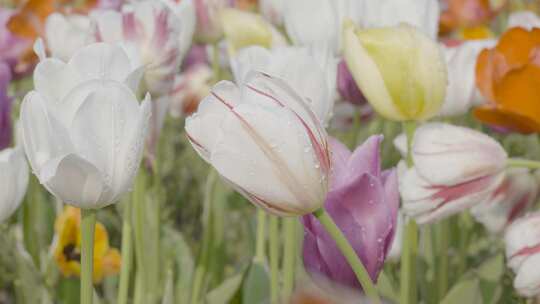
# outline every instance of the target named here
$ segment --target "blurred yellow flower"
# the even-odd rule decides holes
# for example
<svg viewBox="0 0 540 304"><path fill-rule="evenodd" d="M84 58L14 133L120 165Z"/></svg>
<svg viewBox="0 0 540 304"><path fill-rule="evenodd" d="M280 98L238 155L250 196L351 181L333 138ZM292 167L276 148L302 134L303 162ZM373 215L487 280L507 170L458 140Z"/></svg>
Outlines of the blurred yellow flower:
<svg viewBox="0 0 540 304"><path fill-rule="evenodd" d="M57 218L55 222L56 241L54 249L54 257L63 275L67 277L72 276L80 276L81 242L81 214L80 209L74 207L68 206L64 210ZM104 226L98 222L95 228L94 255L94 260L93 279L94 283L100 283L105 276L113 275L119 272L121 264L121 257L118 250L109 247L109 243L108 234Z"/></svg>

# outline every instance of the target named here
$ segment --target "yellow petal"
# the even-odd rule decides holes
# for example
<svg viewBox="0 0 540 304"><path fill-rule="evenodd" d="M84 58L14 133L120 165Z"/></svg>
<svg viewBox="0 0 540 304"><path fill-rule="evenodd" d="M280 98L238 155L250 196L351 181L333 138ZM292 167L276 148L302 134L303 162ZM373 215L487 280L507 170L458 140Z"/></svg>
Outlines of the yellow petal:
<svg viewBox="0 0 540 304"><path fill-rule="evenodd" d="M236 9L228 8L221 11L220 15L225 37L228 43L229 51L233 54L241 48L253 45L257 45L268 48L272 45L273 36L271 27L260 15Z"/></svg>

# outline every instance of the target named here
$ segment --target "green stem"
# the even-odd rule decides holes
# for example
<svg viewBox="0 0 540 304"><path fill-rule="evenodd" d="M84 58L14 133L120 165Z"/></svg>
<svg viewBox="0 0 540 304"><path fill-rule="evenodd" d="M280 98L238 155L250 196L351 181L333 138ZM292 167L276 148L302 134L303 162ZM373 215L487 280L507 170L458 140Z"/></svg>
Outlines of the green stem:
<svg viewBox="0 0 540 304"><path fill-rule="evenodd" d="M510 158L507 162L507 166L510 167L517 167L533 169L540 169L540 161L521 159Z"/></svg>
<svg viewBox="0 0 540 304"><path fill-rule="evenodd" d="M133 228L135 247L135 253L137 270L136 277L137 281L135 293L136 295L140 295L140 297L135 297L135 304L146 303L147 290L146 279L148 272L146 268L146 264L144 259L145 253L144 235L145 203L145 198L146 178L144 170L141 169L136 179L133 194L132 205Z"/></svg>
<svg viewBox="0 0 540 304"><path fill-rule="evenodd" d="M270 272L270 302L273 304L279 303L279 246L279 217L274 216L270 216L269 227L269 250Z"/></svg>
<svg viewBox="0 0 540 304"><path fill-rule="evenodd" d="M217 42L212 45L212 67L215 83L217 83L221 78L220 58L219 55L219 46Z"/></svg>
<svg viewBox="0 0 540 304"><path fill-rule="evenodd" d="M266 233L265 234L266 226L266 215L265 211L259 208L257 210L257 236L256 243L255 260L260 261L258 262L263 262L266 260L265 253L265 247L266 237L265 239Z"/></svg>
<svg viewBox="0 0 540 304"><path fill-rule="evenodd" d="M124 208L123 213L122 241L122 246L121 250L122 258L122 265L121 269L119 286L117 302L119 304L126 304L127 302L130 278L130 272L132 264L132 237L131 214L131 201L125 200L123 208Z"/></svg>
<svg viewBox="0 0 540 304"><path fill-rule="evenodd" d="M438 230L439 252L439 265L438 263L439 268L437 272L438 280L438 292L440 302L444 298L448 290L448 279L449 263L448 259L449 237L449 224L448 220L443 220L437 225Z"/></svg>
<svg viewBox="0 0 540 304"><path fill-rule="evenodd" d="M405 228L405 235L402 246L403 250L401 258L401 285L400 289L401 295L401 304L406 304L417 303L416 271L416 259L418 247L418 227L414 219L410 219ZM416 122L413 121L403 122L403 129L407 137L407 164L410 169L414 164L412 153L414 135L416 127Z"/></svg>
<svg viewBox="0 0 540 304"><path fill-rule="evenodd" d="M296 238L296 234L297 218L283 218L284 226L284 235L283 270L283 299L282 303L285 303L289 302L294 288L295 272L295 267L297 251L296 246L297 242Z"/></svg>
<svg viewBox="0 0 540 304"><path fill-rule="evenodd" d="M377 290L368 273L358 256L342 232L332 219L323 208L319 208L313 214L325 228L326 230L334 240L338 247L349 263L367 296L371 299L373 303L380 304L381 302Z"/></svg>
<svg viewBox="0 0 540 304"><path fill-rule="evenodd" d="M81 243L81 283L80 304L93 304L93 283L92 279L93 275L93 260L94 238L96 219L96 211L89 209L82 209L81 234L82 232Z"/></svg>

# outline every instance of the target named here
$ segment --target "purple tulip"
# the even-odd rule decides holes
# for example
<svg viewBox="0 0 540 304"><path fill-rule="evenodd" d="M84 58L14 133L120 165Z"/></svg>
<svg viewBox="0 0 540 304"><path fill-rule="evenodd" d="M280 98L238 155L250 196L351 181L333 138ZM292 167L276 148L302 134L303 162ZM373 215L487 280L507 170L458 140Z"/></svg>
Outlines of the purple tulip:
<svg viewBox="0 0 540 304"><path fill-rule="evenodd" d="M0 62L0 150L6 148L10 145L12 132L11 123L11 99L7 95L7 90L9 83L11 80L11 74L10 67L6 64Z"/></svg>
<svg viewBox="0 0 540 304"><path fill-rule="evenodd" d="M392 243L397 223L397 213L399 206L399 196L397 174L394 169L381 172L380 157L380 144L383 136L372 136L352 153L342 144L334 138L330 143L332 152L333 172L331 178L331 187L325 202L325 208L349 241L369 273L372 280L376 281ZM302 218L304 226L304 243L303 250L304 264L308 272L314 275L321 275L343 285L355 288L361 288L353 271L331 237L313 215L307 215Z"/></svg>
<svg viewBox="0 0 540 304"><path fill-rule="evenodd" d="M363 94L358 87L344 60L341 60L338 65L337 80L337 88L340 95L343 99L353 104L358 105L363 105L367 103L367 101Z"/></svg>
<svg viewBox="0 0 540 304"><path fill-rule="evenodd" d="M25 74L32 68L27 65L22 65L18 66L20 57L24 54L31 45L31 41L28 39L22 38L15 35L7 28L7 24L10 18L15 12L14 10L4 8L0 8L0 62L7 63L14 73L18 75Z"/></svg>

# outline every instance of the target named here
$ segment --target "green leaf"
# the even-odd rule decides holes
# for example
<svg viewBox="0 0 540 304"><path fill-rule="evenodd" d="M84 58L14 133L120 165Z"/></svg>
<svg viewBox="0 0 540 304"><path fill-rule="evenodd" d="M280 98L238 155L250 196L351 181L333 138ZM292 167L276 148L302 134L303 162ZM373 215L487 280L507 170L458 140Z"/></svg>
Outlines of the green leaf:
<svg viewBox="0 0 540 304"><path fill-rule="evenodd" d="M384 271L382 271L379 276L377 282L377 287L378 291L382 297L386 298L395 302L399 302L399 295L397 291L394 287L390 278Z"/></svg>
<svg viewBox="0 0 540 304"><path fill-rule="evenodd" d="M476 271L477 274L481 279L494 282L499 281L504 273L505 268L504 261L504 257L502 253L500 253L490 258L481 264Z"/></svg>
<svg viewBox="0 0 540 304"><path fill-rule="evenodd" d="M228 304L232 303L233 298L237 295L242 283L244 275L243 274L239 274L225 280L223 283L213 290L208 293L206 297L206 304Z"/></svg>
<svg viewBox="0 0 540 304"><path fill-rule="evenodd" d="M270 296L270 281L268 271L266 265L263 263L258 261L254 261L251 265L244 279L242 286L242 303L247 304L262 304L267 302Z"/></svg>
<svg viewBox="0 0 540 304"><path fill-rule="evenodd" d="M440 304L465 304L482 303L482 295L479 284L479 280L476 278L469 278L464 279L455 284Z"/></svg>

